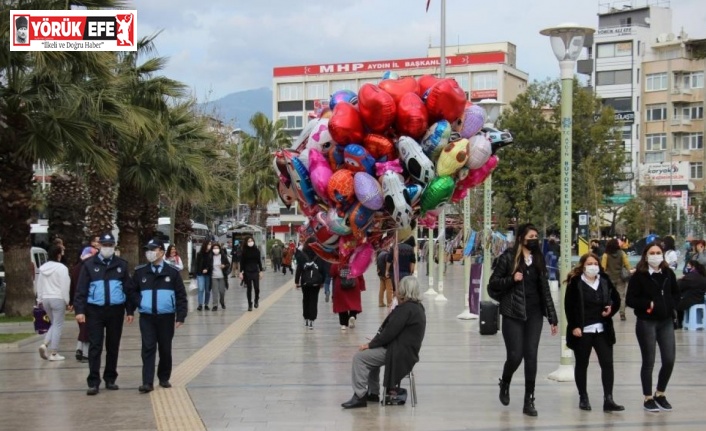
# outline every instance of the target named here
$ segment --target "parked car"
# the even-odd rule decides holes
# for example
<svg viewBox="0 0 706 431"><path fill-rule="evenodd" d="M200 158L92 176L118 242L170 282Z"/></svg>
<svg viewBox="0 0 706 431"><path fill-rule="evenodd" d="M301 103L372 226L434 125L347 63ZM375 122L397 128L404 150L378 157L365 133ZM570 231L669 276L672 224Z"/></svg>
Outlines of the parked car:
<svg viewBox="0 0 706 431"><path fill-rule="evenodd" d="M39 267L48 261L48 253L43 248L37 247L31 247L30 261L33 269L33 280L36 281L39 271ZM4 252L0 246L0 312L4 311L6 292L5 270L4 263ZM36 293L36 284L33 289Z"/></svg>

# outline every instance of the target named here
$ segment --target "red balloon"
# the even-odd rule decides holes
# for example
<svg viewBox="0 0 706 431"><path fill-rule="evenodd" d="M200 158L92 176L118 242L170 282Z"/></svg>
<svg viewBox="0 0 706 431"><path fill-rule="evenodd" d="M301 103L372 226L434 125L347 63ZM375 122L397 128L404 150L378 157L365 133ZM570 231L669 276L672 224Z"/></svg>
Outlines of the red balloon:
<svg viewBox="0 0 706 431"><path fill-rule="evenodd" d="M430 118L433 122L443 119L453 123L462 116L467 101L465 93L455 80L451 78L446 78L441 80L429 89L425 102Z"/></svg>
<svg viewBox="0 0 706 431"><path fill-rule="evenodd" d="M383 157L387 157L387 161L395 160L398 156L393 143L391 140L384 136L375 134L369 134L365 136L363 143L364 148L377 160Z"/></svg>
<svg viewBox="0 0 706 431"><path fill-rule="evenodd" d="M411 92L419 95L419 85L414 77L404 77L397 79L386 79L381 81L378 85L379 87L392 96L396 104L398 105L403 95Z"/></svg>
<svg viewBox="0 0 706 431"><path fill-rule="evenodd" d="M414 93L406 93L400 100L397 108L396 129L400 135L406 135L416 139L421 138L426 132L428 125L428 115L426 107L419 96Z"/></svg>
<svg viewBox="0 0 706 431"><path fill-rule="evenodd" d="M419 91L418 96L423 97L427 90L429 90L432 86L442 80L432 75L424 75L418 78L419 87Z"/></svg>
<svg viewBox="0 0 706 431"><path fill-rule="evenodd" d="M360 114L353 105L347 102L338 102L335 107L333 114L329 121L329 131L333 139L337 144L345 146L351 143L358 143L362 142L364 134L364 127Z"/></svg>
<svg viewBox="0 0 706 431"><path fill-rule="evenodd" d="M364 124L374 133L381 133L388 129L394 121L396 112L396 107L395 102L392 96L377 86L366 82L360 89L358 95L358 108ZM333 137L337 142L341 142ZM359 141L352 143L361 143Z"/></svg>

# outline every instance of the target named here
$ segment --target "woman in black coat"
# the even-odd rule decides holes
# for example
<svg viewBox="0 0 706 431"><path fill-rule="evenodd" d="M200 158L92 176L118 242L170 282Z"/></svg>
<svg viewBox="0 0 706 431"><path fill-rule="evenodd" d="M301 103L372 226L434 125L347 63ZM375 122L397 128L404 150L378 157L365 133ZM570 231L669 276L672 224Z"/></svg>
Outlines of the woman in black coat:
<svg viewBox="0 0 706 431"><path fill-rule="evenodd" d="M211 287L211 276L213 268L213 254L211 253L212 243L210 240L206 240L202 244L198 253L196 253L195 274L198 285L198 305L197 310L200 311L205 307L206 310L209 310L208 302L209 303Z"/></svg>
<svg viewBox="0 0 706 431"><path fill-rule="evenodd" d="M245 282L247 289L248 311L252 311L253 305L252 290L255 289L254 307L258 309L260 291L259 282L263 275L263 269L260 251L255 245L253 237L247 237L245 241L245 245L242 252L240 263L240 278Z"/></svg>
<svg viewBox="0 0 706 431"><path fill-rule="evenodd" d="M659 245L653 242L647 245L643 251L641 259L636 266L636 270L629 282L626 298L626 306L633 308L637 318L636 333L642 356L642 364L640 374L644 399L643 409L653 412L669 411L673 408L666 398L665 391L674 367L676 351L674 320L676 316L676 307L680 301L679 289L675 275L664 259L663 251ZM652 395L652 378L657 346L659 347L662 362L655 393Z"/></svg>
<svg viewBox="0 0 706 431"><path fill-rule="evenodd" d="M523 413L530 416L538 416L534 404L534 393L537 370L537 356L543 321L543 316L547 318L551 326L551 334L556 336L558 321L548 282L548 274L539 242L537 228L530 224L524 224L517 228L514 248L506 250L497 260L495 268L489 281L488 292L491 297L500 303L500 312L503 316L502 323L502 332L507 354L500 383L500 401L504 406L510 403L509 386L513 375L523 360L525 364L525 392Z"/></svg>
<svg viewBox="0 0 706 431"><path fill-rule="evenodd" d="M603 408L604 412L623 411L624 407L615 403L612 394L614 380L613 357L613 346L616 340L612 317L620 310L620 296L607 275L603 273L599 263L599 257L591 252L581 256L578 264L567 277L567 287L564 304L567 321L566 344L576 354L575 380L579 395L579 408L590 412L591 408L587 392L587 370L591 352L595 350L601 369L601 376L604 393L604 403Z"/></svg>
<svg viewBox="0 0 706 431"><path fill-rule="evenodd" d="M685 267L685 274L678 282L681 299L677 306L678 314L677 324L680 329L683 321L684 314L691 306L699 304L704 304L704 296L706 293L706 269L702 264L695 260L689 260Z"/></svg>

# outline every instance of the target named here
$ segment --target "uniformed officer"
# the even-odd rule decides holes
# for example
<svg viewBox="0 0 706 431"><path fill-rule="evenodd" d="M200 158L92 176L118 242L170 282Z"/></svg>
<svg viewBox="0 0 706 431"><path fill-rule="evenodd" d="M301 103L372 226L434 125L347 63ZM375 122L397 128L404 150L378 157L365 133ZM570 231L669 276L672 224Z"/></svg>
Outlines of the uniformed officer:
<svg viewBox="0 0 706 431"><path fill-rule="evenodd" d="M87 395L96 395L99 391L100 381L100 369L104 338L105 338L106 360L103 378L107 390L119 390L118 386L115 382L118 376L117 365L120 343L128 298L133 297L135 290L128 272L128 266L126 261L115 255L115 237L110 233L101 234L99 241L101 245L99 253L86 260L81 268L74 303L75 317L78 323L86 323L89 341L89 349L88 354L89 370ZM134 306L127 306L127 324L132 323Z"/></svg>
<svg viewBox="0 0 706 431"><path fill-rule="evenodd" d="M142 338L142 384L138 389L141 394L151 392L154 388L155 361L156 351L159 350L159 363L157 369L158 384L164 388L171 388L170 378L172 369L172 341L175 329L180 327L184 322L187 315L188 303L185 287L179 271L164 262L165 250L164 243L158 239L151 239L145 247L145 257L151 263L136 267L133 277L133 282L136 287L136 297L140 314L139 324Z"/></svg>

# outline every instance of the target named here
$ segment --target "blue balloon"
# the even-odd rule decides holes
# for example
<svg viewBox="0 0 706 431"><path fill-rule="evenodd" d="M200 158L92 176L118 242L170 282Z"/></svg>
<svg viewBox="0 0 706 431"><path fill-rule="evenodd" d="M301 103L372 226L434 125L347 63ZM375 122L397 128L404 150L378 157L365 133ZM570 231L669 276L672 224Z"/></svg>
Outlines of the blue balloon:
<svg viewBox="0 0 706 431"><path fill-rule="evenodd" d="M357 93L351 90L338 90L332 94L329 102L329 106L332 111L335 107L338 102L348 102L354 105L357 104L358 98Z"/></svg>

